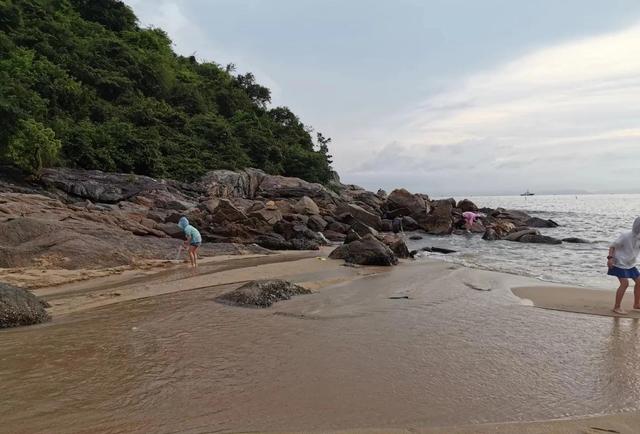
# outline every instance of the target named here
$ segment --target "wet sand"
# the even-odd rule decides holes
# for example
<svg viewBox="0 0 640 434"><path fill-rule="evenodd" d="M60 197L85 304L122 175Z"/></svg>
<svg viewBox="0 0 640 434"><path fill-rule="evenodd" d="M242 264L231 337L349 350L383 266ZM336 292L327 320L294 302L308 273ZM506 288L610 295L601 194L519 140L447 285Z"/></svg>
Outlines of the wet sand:
<svg viewBox="0 0 640 434"><path fill-rule="evenodd" d="M640 319L640 311L633 311L633 288L629 288L625 294L622 304L623 309L628 313L625 315L616 314L612 310L614 300L615 292L611 290L604 290L559 286L539 286L517 287L513 289L514 294L526 300L530 300L535 307L547 309L603 316Z"/></svg>
<svg viewBox="0 0 640 434"><path fill-rule="evenodd" d="M196 275L182 265L147 273L113 276L37 290L53 304L54 323L0 332L1 429L16 433L73 432L242 432L249 431L470 433L475 432L558 432L603 433L597 429L631 432L638 426L640 402L640 328L638 321L531 308L510 290L540 284L531 279L466 268L438 261L408 262L392 268L353 268L319 257L317 251L291 254L224 259L204 264ZM312 289L315 293L279 303L268 309L246 309L218 304L213 299L250 279L282 277ZM616 415L589 419L579 418L608 412ZM562 418L570 421L532 422Z"/></svg>

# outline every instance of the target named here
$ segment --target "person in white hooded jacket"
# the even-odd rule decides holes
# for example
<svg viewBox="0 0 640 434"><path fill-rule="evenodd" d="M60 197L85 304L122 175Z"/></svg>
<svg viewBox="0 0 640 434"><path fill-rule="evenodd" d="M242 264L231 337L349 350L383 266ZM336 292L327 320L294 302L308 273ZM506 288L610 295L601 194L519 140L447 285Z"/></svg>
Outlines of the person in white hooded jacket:
<svg viewBox="0 0 640 434"><path fill-rule="evenodd" d="M624 296L625 292L629 285L629 278L635 282L634 293L634 299L633 310L640 310L640 273L636 267L636 263L640 250L640 216L633 223L632 231L624 233L617 238L610 246L607 264L609 269L607 274L618 278L620 284L616 292L615 303L613 311L618 314L627 314L621 307L621 303Z"/></svg>

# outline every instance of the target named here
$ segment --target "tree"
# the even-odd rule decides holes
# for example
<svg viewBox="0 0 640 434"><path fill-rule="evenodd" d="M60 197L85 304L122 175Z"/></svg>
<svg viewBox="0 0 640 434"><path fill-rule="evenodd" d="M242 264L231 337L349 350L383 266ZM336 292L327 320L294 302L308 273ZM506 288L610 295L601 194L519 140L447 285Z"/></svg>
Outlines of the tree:
<svg viewBox="0 0 640 434"><path fill-rule="evenodd" d="M10 140L9 145L6 151L6 157L18 167L27 172L33 174L38 174L43 167L48 167L56 162L62 145L61 141L56 139L54 131L40 123L32 119L20 121L18 130Z"/></svg>

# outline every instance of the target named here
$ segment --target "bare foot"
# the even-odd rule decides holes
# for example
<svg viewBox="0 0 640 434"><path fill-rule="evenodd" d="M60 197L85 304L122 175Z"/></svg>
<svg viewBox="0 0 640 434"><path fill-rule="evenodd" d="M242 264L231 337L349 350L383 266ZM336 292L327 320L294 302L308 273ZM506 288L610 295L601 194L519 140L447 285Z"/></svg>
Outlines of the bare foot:
<svg viewBox="0 0 640 434"><path fill-rule="evenodd" d="M627 312L620 308L614 308L612 311L617 314L622 315L626 315L627 313Z"/></svg>

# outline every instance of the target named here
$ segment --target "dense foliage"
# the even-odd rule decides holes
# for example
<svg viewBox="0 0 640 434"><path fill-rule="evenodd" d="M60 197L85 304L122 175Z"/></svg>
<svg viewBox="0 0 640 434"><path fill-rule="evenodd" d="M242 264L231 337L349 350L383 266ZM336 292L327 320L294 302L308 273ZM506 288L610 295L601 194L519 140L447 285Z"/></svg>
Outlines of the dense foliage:
<svg viewBox="0 0 640 434"><path fill-rule="evenodd" d="M0 0L0 158L32 172L55 162L64 166L135 173L186 180L192 179L211 169L237 169L250 166L260 168L270 173L301 177L310 181L325 182L329 179L331 162L327 146L329 140L318 133L315 145L308 128L286 107L269 108L270 90L256 83L253 74L235 75L233 65L222 67L214 63L199 63L195 58L176 55L166 34L161 30L140 28L130 8L117 0Z"/></svg>

